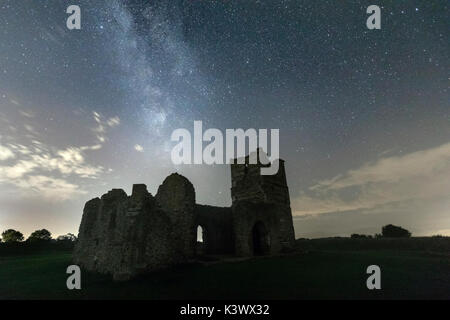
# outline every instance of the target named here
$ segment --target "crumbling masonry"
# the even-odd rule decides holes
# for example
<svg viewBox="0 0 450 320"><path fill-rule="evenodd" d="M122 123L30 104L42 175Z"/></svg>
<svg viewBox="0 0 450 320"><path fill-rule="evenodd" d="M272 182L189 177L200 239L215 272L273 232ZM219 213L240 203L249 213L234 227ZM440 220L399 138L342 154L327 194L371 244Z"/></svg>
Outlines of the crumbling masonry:
<svg viewBox="0 0 450 320"><path fill-rule="evenodd" d="M194 187L188 179L176 173L167 177L159 187L156 196L152 196L143 184L135 184L130 197L122 189L113 189L101 197L88 201L85 206L74 253L75 263L90 271L112 274L115 280L126 280L138 274L193 260L199 255L231 255L244 256L274 254L292 246L294 239L294 233L289 196L283 160L279 160L279 172L275 175L260 175L261 164L231 164L232 194L232 207L218 207L196 204ZM197 229L200 225L203 231L203 242L197 242Z"/></svg>

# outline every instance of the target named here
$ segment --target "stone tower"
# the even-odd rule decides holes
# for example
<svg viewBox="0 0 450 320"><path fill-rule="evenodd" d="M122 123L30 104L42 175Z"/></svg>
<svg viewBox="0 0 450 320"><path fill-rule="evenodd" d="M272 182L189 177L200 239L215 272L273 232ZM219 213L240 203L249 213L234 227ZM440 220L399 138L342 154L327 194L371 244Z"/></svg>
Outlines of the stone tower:
<svg viewBox="0 0 450 320"><path fill-rule="evenodd" d="M231 166L231 172L232 186L231 190L232 200L233 224L236 254L240 256L277 253L284 249L292 246L294 239L294 230L290 205L289 190L287 184L284 164L283 160L279 159L279 171L274 175L261 175L261 169L264 165L258 159L257 164L250 164L248 155L243 164L236 164L235 160Z"/></svg>

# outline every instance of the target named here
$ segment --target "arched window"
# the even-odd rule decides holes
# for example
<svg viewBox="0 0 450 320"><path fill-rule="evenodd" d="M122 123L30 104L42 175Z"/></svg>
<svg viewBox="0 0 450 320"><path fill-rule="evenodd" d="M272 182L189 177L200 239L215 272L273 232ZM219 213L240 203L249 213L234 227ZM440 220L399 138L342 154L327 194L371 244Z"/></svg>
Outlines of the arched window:
<svg viewBox="0 0 450 320"><path fill-rule="evenodd" d="M202 226L199 225L197 228L197 242L199 242L203 243L204 241L204 231L202 227Z"/></svg>
<svg viewBox="0 0 450 320"><path fill-rule="evenodd" d="M197 227L197 240L195 248L196 255L199 256L205 255L207 252L207 232L205 228L203 226L199 225Z"/></svg>

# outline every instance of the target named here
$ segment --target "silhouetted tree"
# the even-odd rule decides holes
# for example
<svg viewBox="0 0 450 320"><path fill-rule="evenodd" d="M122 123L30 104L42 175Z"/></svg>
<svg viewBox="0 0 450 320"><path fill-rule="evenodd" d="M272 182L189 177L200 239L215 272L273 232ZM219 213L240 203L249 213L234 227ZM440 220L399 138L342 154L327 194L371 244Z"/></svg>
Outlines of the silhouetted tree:
<svg viewBox="0 0 450 320"><path fill-rule="evenodd" d="M407 230L401 227L392 225L393 224L390 224L383 227L382 228L382 236L384 237L397 238L404 238L411 237L411 233Z"/></svg>
<svg viewBox="0 0 450 320"><path fill-rule="evenodd" d="M22 233L13 229L10 229L3 231L2 236L3 241L6 243L18 242L23 241L24 238Z"/></svg>
<svg viewBox="0 0 450 320"><path fill-rule="evenodd" d="M351 234L351 238L354 239L368 239L373 237L371 235L357 234Z"/></svg>
<svg viewBox="0 0 450 320"><path fill-rule="evenodd" d="M63 235L58 236L56 240L59 242L63 242L65 241L70 242L74 242L78 239L77 238L74 234L71 233L67 233L69 234Z"/></svg>
<svg viewBox="0 0 450 320"><path fill-rule="evenodd" d="M50 241L51 239L51 234L48 230L44 229L40 229L42 230L37 230L32 233L31 234L28 238L27 241L31 242L42 241Z"/></svg>

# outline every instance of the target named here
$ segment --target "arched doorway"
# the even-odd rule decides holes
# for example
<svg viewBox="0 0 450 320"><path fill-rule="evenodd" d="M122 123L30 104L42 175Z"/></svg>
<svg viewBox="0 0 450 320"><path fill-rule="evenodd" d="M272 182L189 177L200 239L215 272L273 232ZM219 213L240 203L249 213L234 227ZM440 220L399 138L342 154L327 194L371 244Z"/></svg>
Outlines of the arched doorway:
<svg viewBox="0 0 450 320"><path fill-rule="evenodd" d="M253 252L254 255L262 255L269 254L270 252L270 235L265 226L263 222L260 221L256 223L255 224L252 230L252 234Z"/></svg>

